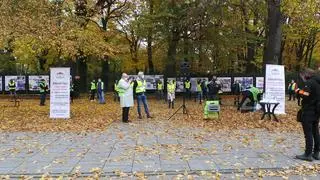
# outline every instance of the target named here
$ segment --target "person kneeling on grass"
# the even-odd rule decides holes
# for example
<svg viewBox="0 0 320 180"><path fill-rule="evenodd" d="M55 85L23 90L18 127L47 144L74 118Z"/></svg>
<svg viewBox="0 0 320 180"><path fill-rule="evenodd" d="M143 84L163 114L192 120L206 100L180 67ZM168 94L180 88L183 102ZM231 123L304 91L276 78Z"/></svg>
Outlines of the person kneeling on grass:
<svg viewBox="0 0 320 180"><path fill-rule="evenodd" d="M240 110L240 109L243 105L246 100L246 99L250 99L251 103L250 101L250 106L254 107L255 105L258 101L259 97L261 97L262 91L259 89L255 87L251 86L250 88L242 92L243 97L241 101L238 106L238 110Z"/></svg>

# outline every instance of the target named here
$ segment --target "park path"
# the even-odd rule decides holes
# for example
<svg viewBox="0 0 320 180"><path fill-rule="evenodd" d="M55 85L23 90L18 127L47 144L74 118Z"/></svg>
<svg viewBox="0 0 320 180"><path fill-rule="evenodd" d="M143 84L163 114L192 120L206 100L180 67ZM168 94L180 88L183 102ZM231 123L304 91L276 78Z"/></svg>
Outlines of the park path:
<svg viewBox="0 0 320 180"><path fill-rule="evenodd" d="M39 176L47 172L53 175L81 173L83 175L89 174L94 170L100 169L107 176L131 174L142 172L151 177L161 174L174 176L180 174L201 172L202 174L206 171L217 171L223 174L238 172L247 172L249 168L254 171L258 169L273 170L285 169L303 164L309 166L319 162L307 163L295 160L293 156L303 151L303 140L301 134L290 133L270 132L261 129L211 132L204 128L181 126L181 124L165 120L159 121L155 119L145 120L147 119L128 124L117 121L113 123L103 132L77 133L40 133L20 132L0 133L0 175L10 174L13 178L22 175Z"/></svg>

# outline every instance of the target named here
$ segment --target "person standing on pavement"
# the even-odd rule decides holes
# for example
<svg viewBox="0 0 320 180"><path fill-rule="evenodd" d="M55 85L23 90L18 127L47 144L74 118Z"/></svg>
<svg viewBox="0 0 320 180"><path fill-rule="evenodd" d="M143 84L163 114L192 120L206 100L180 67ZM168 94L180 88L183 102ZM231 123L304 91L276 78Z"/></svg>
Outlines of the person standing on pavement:
<svg viewBox="0 0 320 180"><path fill-rule="evenodd" d="M96 88L96 84L95 80L92 80L90 88L90 101L94 101L95 100Z"/></svg>
<svg viewBox="0 0 320 180"><path fill-rule="evenodd" d="M41 79L40 84L39 82L40 94L40 106L44 106L45 104L46 97L46 93L48 89L48 86L45 80L46 79Z"/></svg>
<svg viewBox="0 0 320 180"><path fill-rule="evenodd" d="M105 104L104 89L104 82L102 82L101 78L98 79L97 88L97 95L99 100L99 104Z"/></svg>
<svg viewBox="0 0 320 180"><path fill-rule="evenodd" d="M295 156L297 159L309 161L313 161L313 159L319 160L320 158L319 154L320 148L319 126L320 104L320 76L316 74L314 70L310 69L305 69L300 75L301 79L306 83L303 89L297 91L302 97L302 106L298 114L298 121L300 121L302 125L303 130L305 139L305 150L304 154Z"/></svg>
<svg viewBox="0 0 320 180"><path fill-rule="evenodd" d="M145 94L146 90L146 82L144 78L144 73L140 71L138 74L138 76L134 84L135 93L137 98L137 104L138 118L141 119L142 119L141 108L140 109L141 102L144 106L144 109L147 116L147 118L151 118L149 111L148 105L147 102L147 98Z"/></svg>
<svg viewBox="0 0 320 180"><path fill-rule="evenodd" d="M117 85L117 87L120 99L120 105L122 109L122 122L127 123L131 122L129 119L129 111L131 106L132 108L134 104L133 97L133 87L131 78L125 73L123 73L121 78Z"/></svg>

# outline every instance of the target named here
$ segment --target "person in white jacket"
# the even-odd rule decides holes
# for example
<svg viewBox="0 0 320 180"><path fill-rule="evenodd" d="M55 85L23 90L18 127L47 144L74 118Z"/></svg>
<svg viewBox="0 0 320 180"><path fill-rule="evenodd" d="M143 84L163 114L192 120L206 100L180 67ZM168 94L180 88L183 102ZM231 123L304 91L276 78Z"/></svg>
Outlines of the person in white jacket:
<svg viewBox="0 0 320 180"><path fill-rule="evenodd" d="M121 78L117 86L120 99L120 105L122 108L122 120L124 123L128 123L132 121L129 121L129 110L131 106L132 108L134 104L133 95L133 87L131 78L125 73L123 73Z"/></svg>

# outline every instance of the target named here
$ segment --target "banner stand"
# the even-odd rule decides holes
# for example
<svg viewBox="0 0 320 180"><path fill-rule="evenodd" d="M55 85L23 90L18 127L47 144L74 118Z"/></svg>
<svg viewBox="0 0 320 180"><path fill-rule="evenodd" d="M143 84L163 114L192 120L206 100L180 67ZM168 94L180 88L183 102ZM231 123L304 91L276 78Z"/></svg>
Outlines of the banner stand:
<svg viewBox="0 0 320 180"><path fill-rule="evenodd" d="M70 117L70 68L50 68L50 78L51 76L50 83L50 118L55 119L69 119Z"/></svg>

